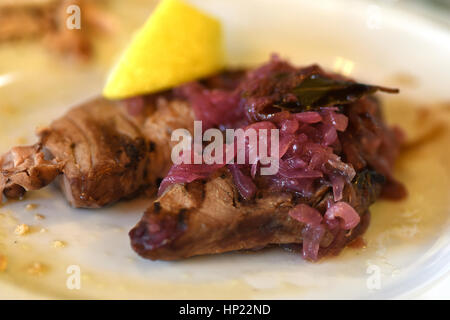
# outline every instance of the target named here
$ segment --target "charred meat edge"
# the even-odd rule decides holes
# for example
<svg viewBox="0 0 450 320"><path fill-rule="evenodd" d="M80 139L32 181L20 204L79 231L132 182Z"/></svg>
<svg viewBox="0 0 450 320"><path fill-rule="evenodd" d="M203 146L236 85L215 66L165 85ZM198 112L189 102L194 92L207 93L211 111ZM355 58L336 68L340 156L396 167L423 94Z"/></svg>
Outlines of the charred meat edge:
<svg viewBox="0 0 450 320"><path fill-rule="evenodd" d="M252 201L244 201L240 198L228 169L224 168L212 175L206 182L196 181L186 185L178 184L171 186L145 213L141 221L130 231L131 245L136 252L143 257L154 260L176 260L204 254L214 254L238 250L262 248L272 244L302 244L302 231L305 225L291 218L287 212L299 203L306 203L322 212L326 211L327 201L332 198L331 187L320 188L310 199L297 199L290 193L266 193ZM369 207L379 195L385 178L373 171L365 170L358 174L353 183L345 187L343 200L353 206L362 217L367 213ZM322 239L321 246L323 250L331 250L335 239L329 234ZM347 242L355 237L349 233L343 240Z"/></svg>

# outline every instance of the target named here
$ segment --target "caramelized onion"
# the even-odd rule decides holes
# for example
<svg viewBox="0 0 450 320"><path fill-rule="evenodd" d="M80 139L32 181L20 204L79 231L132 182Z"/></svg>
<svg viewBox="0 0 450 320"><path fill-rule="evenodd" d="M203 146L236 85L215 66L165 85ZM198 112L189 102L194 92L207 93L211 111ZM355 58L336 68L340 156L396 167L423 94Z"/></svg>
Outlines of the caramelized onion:
<svg viewBox="0 0 450 320"><path fill-rule="evenodd" d="M340 226L342 229L349 230L357 226L360 221L360 217L354 208L347 203L342 201L334 204L329 208L327 210L325 214L325 218L329 220L333 220L339 217L340 221Z"/></svg>
<svg viewBox="0 0 450 320"><path fill-rule="evenodd" d="M289 211L289 215L294 219L298 221L307 225L314 226L315 226L319 225L322 221L322 216L319 211L313 208L306 204L300 204L295 207Z"/></svg>

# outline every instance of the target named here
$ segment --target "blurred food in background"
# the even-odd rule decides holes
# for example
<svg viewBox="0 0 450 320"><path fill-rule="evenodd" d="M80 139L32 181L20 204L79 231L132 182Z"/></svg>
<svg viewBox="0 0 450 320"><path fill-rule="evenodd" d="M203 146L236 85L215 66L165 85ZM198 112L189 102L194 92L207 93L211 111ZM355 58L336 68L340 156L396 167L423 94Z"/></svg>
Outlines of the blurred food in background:
<svg viewBox="0 0 450 320"><path fill-rule="evenodd" d="M98 34L110 34L114 32L117 23L114 17L107 10L108 0L89 1L83 0L20 0L0 3L0 42L4 43L19 40L40 41L52 51L64 56L74 58L78 60L88 60L92 55L94 37ZM77 14L73 6L80 9L78 28L67 28L69 14Z"/></svg>

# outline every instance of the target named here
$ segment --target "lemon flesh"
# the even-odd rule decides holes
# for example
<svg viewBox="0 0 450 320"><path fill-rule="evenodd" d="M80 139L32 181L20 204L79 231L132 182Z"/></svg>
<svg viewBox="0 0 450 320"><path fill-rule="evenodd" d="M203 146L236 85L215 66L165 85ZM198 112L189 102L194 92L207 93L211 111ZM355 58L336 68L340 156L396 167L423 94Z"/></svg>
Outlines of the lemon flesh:
<svg viewBox="0 0 450 320"><path fill-rule="evenodd" d="M163 0L158 6L142 28L136 35L130 45L126 50L110 75L103 92L104 97L111 99L120 99L138 95L156 92L215 73L223 67L223 58L222 35L220 22L195 8L179 0Z"/></svg>

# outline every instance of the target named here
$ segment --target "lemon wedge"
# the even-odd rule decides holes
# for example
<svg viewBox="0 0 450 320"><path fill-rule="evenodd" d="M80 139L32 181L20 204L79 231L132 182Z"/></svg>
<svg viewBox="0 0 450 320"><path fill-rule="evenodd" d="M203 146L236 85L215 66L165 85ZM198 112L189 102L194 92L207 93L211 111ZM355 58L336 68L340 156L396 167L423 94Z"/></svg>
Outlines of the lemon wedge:
<svg viewBox="0 0 450 320"><path fill-rule="evenodd" d="M124 53L108 78L103 94L108 99L120 99L138 95L150 93L162 90L215 73L223 67L224 61L223 57L222 34L220 22L181 0L162 0L143 27L136 35Z"/></svg>

